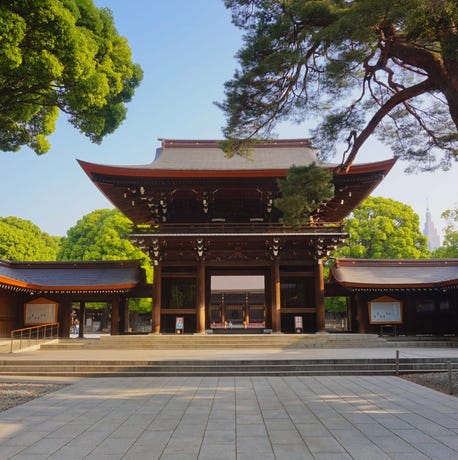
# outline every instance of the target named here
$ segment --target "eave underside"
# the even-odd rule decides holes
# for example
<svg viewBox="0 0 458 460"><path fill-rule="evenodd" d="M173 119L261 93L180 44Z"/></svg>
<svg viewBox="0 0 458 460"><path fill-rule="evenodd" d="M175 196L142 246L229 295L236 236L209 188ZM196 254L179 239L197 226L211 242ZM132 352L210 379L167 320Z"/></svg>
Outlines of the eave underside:
<svg viewBox="0 0 458 460"><path fill-rule="evenodd" d="M90 178L103 194L125 215L136 225L148 224L153 225L165 222L189 223L196 222L211 222L215 219L224 219L228 222L246 222L255 219L267 222L278 222L281 216L272 204L279 195L276 177L152 177L135 170L135 175L117 175L110 173L89 173ZM372 192L382 180L389 168L385 165L379 169L373 168L368 171L334 175L335 194L334 198L320 207L312 216L314 223L339 223Z"/></svg>

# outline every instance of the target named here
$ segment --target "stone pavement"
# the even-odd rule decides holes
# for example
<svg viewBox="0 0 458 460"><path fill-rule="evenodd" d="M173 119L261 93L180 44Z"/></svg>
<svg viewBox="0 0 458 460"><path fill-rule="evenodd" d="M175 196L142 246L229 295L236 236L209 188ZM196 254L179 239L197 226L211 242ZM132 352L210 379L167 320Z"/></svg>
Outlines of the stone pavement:
<svg viewBox="0 0 458 460"><path fill-rule="evenodd" d="M155 459L166 460L283 459L287 460L304 459L342 460L347 459L410 459L458 459L458 399L414 384L396 377L363 376L299 377L176 377L104 378L79 379L61 390L0 413L0 456L1 460L82 459L132 460Z"/></svg>

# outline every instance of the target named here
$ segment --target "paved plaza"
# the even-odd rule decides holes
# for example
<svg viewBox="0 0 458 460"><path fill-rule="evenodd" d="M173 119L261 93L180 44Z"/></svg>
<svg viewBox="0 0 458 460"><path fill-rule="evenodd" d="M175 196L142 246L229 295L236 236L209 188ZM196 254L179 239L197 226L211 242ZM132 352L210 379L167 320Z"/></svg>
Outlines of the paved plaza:
<svg viewBox="0 0 458 460"><path fill-rule="evenodd" d="M170 460L199 459L217 460L319 459L328 460L359 459L363 460L380 459L458 459L458 399L391 376L331 376L297 377L159 377L78 379L61 390L0 413L0 458L17 460L64 459L123 459L127 460L152 459Z"/></svg>

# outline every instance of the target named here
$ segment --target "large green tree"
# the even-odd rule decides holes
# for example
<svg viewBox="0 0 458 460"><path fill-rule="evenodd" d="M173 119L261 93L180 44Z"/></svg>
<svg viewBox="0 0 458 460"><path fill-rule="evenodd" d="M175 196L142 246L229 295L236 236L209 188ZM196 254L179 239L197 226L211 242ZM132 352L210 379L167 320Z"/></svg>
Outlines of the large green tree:
<svg viewBox="0 0 458 460"><path fill-rule="evenodd" d="M233 23L244 31L244 44L238 55L240 66L232 80L226 83L224 103L219 104L228 116L224 132L227 138L245 140L270 137L276 123L287 118L302 121L308 117L322 119L314 131L314 141L324 159L336 150L336 145L349 144L342 162L344 168L348 168L363 143L374 133L392 146L395 155L411 161L412 168L431 169L437 167L447 168L458 156L458 8L455 0L226 0L227 7L232 9ZM227 148L242 149L247 144L227 143Z"/></svg>
<svg viewBox="0 0 458 460"><path fill-rule="evenodd" d="M344 227L349 236L344 244L333 253L332 257L344 257L378 259L399 259L403 258L412 259L425 258L429 257L426 238L420 231L419 217L410 206L388 198L376 197L368 197L362 204L355 209L351 216L344 220Z"/></svg>
<svg viewBox="0 0 458 460"><path fill-rule="evenodd" d="M332 257L343 257L377 259L399 259L403 258L412 259L425 258L429 257L426 237L421 234L419 217L411 207L395 200L379 197L368 197L344 222L344 228L349 235L345 243L332 253ZM327 297L325 301L327 311L334 312L343 312L346 308L346 299L342 297Z"/></svg>
<svg viewBox="0 0 458 460"><path fill-rule="evenodd" d="M30 221L11 216L9 217L0 217L0 258L15 261L55 261L60 243L60 237L53 236L41 231L41 229Z"/></svg>
<svg viewBox="0 0 458 460"><path fill-rule="evenodd" d="M95 260L140 260L149 281L152 282L152 268L148 256L129 241L128 236L132 231L132 222L116 209L100 209L83 216L74 226L67 231L67 235L63 238L60 250L57 256L57 260L84 260L88 261ZM151 301L146 299L140 299L129 304L129 308L143 312L151 310Z"/></svg>
<svg viewBox="0 0 458 460"><path fill-rule="evenodd" d="M16 151L26 144L38 154L46 153L50 147L47 138L54 130L59 111L65 113L70 123L93 142L100 143L105 135L112 133L126 117L126 102L130 101L142 78L141 68L132 62L131 53L127 40L117 33L110 10L96 7L91 0L3 0L0 4L0 150Z"/></svg>
<svg viewBox="0 0 458 460"><path fill-rule="evenodd" d="M446 226L444 232L444 239L442 245L433 252L432 257L439 258L458 258L458 208L457 208L444 211L441 216L446 222Z"/></svg>

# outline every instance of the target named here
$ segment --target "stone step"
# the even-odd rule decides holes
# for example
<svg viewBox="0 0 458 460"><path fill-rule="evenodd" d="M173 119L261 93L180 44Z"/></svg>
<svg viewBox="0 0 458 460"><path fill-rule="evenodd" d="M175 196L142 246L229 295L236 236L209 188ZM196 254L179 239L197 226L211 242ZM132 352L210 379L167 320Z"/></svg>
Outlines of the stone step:
<svg viewBox="0 0 458 460"><path fill-rule="evenodd" d="M399 342L407 341L412 342L412 341L419 342L441 342L445 341L452 342L458 342L458 336L446 336L419 335L415 336L385 336L386 340L390 342L390 341Z"/></svg>
<svg viewBox="0 0 458 460"><path fill-rule="evenodd" d="M56 343L43 345L41 349L62 349L66 347L82 347L95 349L191 349L242 348L246 349L255 348L332 348L373 347L386 346L386 340L374 334L313 334L289 335L277 334L249 336L245 335L210 335L151 335L135 336L131 335L125 336L103 336L98 340L81 340L77 339L61 340Z"/></svg>
<svg viewBox="0 0 458 460"><path fill-rule="evenodd" d="M405 347L412 348L419 348L423 347L434 348L458 348L458 341L448 341L450 340L442 341L436 340L431 342L425 341L410 341L404 340L402 341L388 341L386 345L387 347L394 348L400 347L407 348Z"/></svg>
<svg viewBox="0 0 458 460"><path fill-rule="evenodd" d="M358 359L326 360L321 360L208 360L132 361L93 361L75 360L71 361L47 360L36 361L28 360L5 360L0 363L0 370L3 375L57 376L84 376L88 377L109 376L228 376L296 375L377 375L388 374L393 375L396 371L396 364L394 359ZM444 360L440 358L405 358L399 360L399 372L404 373L427 372L439 372L447 369L447 362L451 361L455 367L458 366L458 358Z"/></svg>
<svg viewBox="0 0 458 460"><path fill-rule="evenodd" d="M289 349L322 348L370 348L387 347L391 348L400 347L440 347L445 348L458 347L458 341L447 338L430 340L402 337L399 341L392 338L388 340L375 334L302 334L298 335L276 334L251 336L245 335L165 335L144 335L102 336L98 339L65 339L42 345L41 349L52 350L75 349L111 350L146 349L150 350L211 349L272 349L276 348Z"/></svg>

